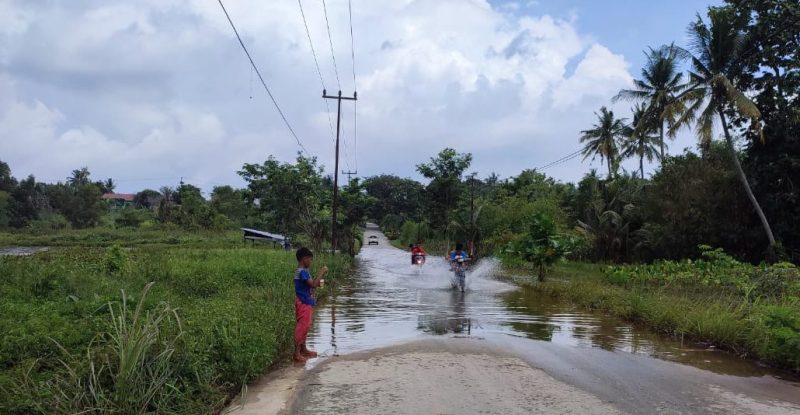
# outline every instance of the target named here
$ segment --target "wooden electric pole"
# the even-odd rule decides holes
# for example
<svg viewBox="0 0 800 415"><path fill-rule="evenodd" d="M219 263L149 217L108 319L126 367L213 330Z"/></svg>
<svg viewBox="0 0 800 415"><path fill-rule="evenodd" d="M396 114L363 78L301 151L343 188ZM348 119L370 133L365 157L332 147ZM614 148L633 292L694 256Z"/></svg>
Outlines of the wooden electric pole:
<svg viewBox="0 0 800 415"><path fill-rule="evenodd" d="M341 173L348 176L348 185L351 181L352 183L352 177L353 175L357 175L359 173L356 171L346 171L342 170Z"/></svg>
<svg viewBox="0 0 800 415"><path fill-rule="evenodd" d="M338 104L337 107L337 123L335 147L334 189L333 190L332 213L332 223L331 234L332 254L335 255L337 247L337 223L338 201L338 185L339 163L339 145L341 113L341 104L342 100L346 100L357 101L357 94L355 91L352 97L343 97L340 89L337 96L331 96L327 95L326 90L323 90L323 99L336 99Z"/></svg>

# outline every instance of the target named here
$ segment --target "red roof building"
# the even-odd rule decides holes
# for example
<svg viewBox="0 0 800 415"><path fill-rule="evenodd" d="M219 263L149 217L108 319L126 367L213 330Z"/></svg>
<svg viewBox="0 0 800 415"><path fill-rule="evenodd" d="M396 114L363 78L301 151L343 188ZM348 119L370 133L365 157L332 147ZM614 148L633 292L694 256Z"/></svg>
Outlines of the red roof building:
<svg viewBox="0 0 800 415"><path fill-rule="evenodd" d="M135 194L108 193L102 195L102 199L106 200L110 200L126 202L134 202Z"/></svg>

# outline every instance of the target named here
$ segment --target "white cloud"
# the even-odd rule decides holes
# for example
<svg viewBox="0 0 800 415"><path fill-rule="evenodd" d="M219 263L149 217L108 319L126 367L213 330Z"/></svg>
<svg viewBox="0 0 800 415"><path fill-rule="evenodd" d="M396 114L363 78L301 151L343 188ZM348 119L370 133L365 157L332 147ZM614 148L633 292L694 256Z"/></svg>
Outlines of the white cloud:
<svg viewBox="0 0 800 415"><path fill-rule="evenodd" d="M288 161L298 148L252 73L217 3L197 0L150 1L134 3L109 1L95 7L70 2L23 9L20 3L1 3L0 14L16 26L0 35L0 116L0 156L19 175L34 173L45 178L63 177L72 169L86 165L98 176L125 179L184 176L202 180L201 187L236 180L235 172L244 162L261 162L271 154ZM359 99L359 173L414 175L414 166L447 145L475 153L475 170L509 175L560 157L578 147L578 132L592 123L594 110L630 80L626 59L578 32L573 22L546 16L522 16L509 9L498 10L481 0L378 0L355 3L353 12ZM331 134L319 81L297 5L292 2L266 2L250 0L225 3L278 101L306 147L327 166L332 166ZM327 2L341 86L346 95L353 90L346 1ZM316 2L305 1L306 16L328 90L338 90L321 8ZM354 169L351 102L343 105L347 158L341 165ZM129 192L150 184L134 180L120 184ZM570 180L580 176L579 171L556 170L557 175Z"/></svg>
<svg viewBox="0 0 800 415"><path fill-rule="evenodd" d="M560 108L568 109L579 103L583 97L592 96L607 98L617 93L621 87L626 87L632 84L632 78L628 73L628 65L625 61L623 56L614 54L606 48L598 44L593 44L578 65L573 75L560 83L554 92L554 104Z"/></svg>

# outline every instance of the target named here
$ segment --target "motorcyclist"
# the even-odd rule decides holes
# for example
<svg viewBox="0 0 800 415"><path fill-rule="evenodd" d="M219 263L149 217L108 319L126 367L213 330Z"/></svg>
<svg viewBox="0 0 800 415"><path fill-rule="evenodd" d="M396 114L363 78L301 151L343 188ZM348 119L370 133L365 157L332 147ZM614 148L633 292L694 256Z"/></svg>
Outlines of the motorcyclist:
<svg viewBox="0 0 800 415"><path fill-rule="evenodd" d="M460 287L461 291L465 292L465 269L463 266L465 261L469 260L469 255L463 248L462 244L456 244L456 249L450 253L449 260L451 267L451 271L455 272L452 282L452 287L456 288Z"/></svg>
<svg viewBox="0 0 800 415"><path fill-rule="evenodd" d="M415 265L415 260L417 256L422 256L424 262L424 259L427 255L427 253L418 241L417 243L413 244L411 248L411 263Z"/></svg>
<svg viewBox="0 0 800 415"><path fill-rule="evenodd" d="M463 259L469 259L469 254L463 249L463 245L461 243L457 243L455 249L450 253L449 260L451 267L454 266L459 256Z"/></svg>

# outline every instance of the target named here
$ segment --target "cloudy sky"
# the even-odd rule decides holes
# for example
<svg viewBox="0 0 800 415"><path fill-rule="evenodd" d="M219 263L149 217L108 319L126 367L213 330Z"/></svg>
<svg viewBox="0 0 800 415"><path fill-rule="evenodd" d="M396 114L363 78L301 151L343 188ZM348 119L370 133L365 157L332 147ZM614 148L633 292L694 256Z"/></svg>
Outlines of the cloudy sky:
<svg viewBox="0 0 800 415"><path fill-rule="evenodd" d="M645 46L684 41L686 25L709 1L591 0L530 1L480 0L351 0L355 51L355 84L351 55L347 0L327 0L330 41L321 0L302 0L323 80L318 75L297 0L226 0L225 5L277 101L305 148L332 172L333 144L328 108L321 98L322 81L329 91L358 92L357 141L354 132L354 105L343 103L342 169L357 169L361 176L389 173L418 178L414 167L446 146L474 154L473 171L507 177L523 169L542 166L578 149L579 131L592 125L595 111L639 74ZM88 166L96 179L112 177L124 193L176 184L180 177L207 190L218 184L243 184L235 173L245 162L260 163L270 155L291 161L300 149L255 76L216 0L0 0L0 159L9 163L16 177L34 174L42 181L63 180L73 168ZM564 181L575 180L598 163L576 159L545 171ZM694 143L688 133L670 145L673 154ZM612 106L626 117L628 103ZM334 101L328 104L335 118Z"/></svg>

